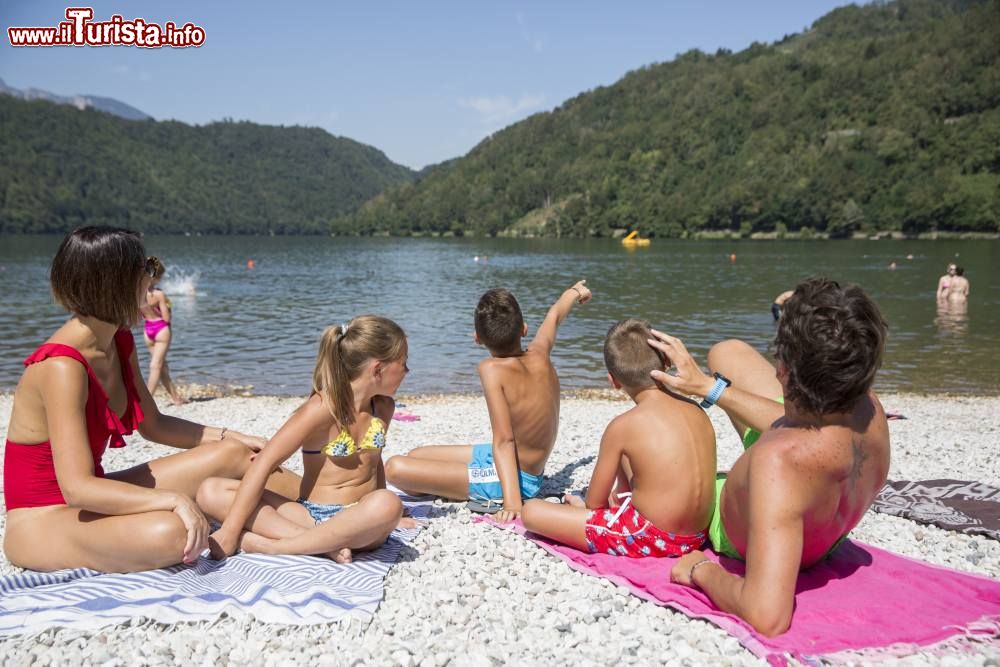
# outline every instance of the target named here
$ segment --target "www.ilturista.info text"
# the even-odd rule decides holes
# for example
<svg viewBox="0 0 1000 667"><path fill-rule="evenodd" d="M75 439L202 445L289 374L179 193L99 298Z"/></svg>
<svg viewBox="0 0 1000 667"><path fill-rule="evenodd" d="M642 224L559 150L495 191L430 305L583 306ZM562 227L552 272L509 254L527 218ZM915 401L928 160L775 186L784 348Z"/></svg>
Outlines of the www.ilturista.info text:
<svg viewBox="0 0 1000 667"><path fill-rule="evenodd" d="M205 29L189 22L179 27L171 20L162 25L149 22L142 18L126 20L120 15L112 15L109 21L93 21L93 9L89 7L70 7L65 10L66 21L61 21L56 27L8 27L9 42L13 47L32 46L135 46L147 48L171 47L175 48L198 47L205 43L206 36Z"/></svg>

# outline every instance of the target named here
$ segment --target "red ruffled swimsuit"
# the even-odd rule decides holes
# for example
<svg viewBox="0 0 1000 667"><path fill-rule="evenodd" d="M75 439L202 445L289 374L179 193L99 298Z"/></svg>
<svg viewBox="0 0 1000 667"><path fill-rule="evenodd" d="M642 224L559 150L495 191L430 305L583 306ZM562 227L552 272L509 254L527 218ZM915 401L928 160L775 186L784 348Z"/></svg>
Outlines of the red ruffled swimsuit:
<svg viewBox="0 0 1000 667"><path fill-rule="evenodd" d="M77 349L61 344L44 344L23 362L27 366L54 357L70 357L81 363L88 373L88 393L86 405L86 419L89 443L93 459L95 475L102 478L105 473L100 462L107 447L118 448L126 446L123 435L131 434L144 418L129 361L134 350L134 339L130 331L122 329L114 335L127 397L127 407L122 418L109 408L107 395L90 366ZM28 445L15 443L7 439L5 450L3 475L6 507L8 511L20 508L66 504L57 480L50 441Z"/></svg>

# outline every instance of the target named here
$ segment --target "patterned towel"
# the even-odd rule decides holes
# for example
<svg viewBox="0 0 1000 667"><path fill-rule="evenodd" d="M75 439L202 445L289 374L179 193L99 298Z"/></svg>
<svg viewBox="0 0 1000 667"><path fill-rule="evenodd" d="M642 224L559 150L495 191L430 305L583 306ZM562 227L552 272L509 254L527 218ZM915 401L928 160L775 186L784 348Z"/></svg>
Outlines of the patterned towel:
<svg viewBox="0 0 1000 667"><path fill-rule="evenodd" d="M790 656L809 665L823 661L850 661L905 656L923 650L975 653L977 645L974 640L1000 645L1000 582L986 577L971 575L932 565L848 540L828 559L801 573L796 587L794 616L789 631L776 637L764 637L738 617L721 611L699 590L671 583L668 576L675 559L663 558L632 559L600 554L589 554L549 541L525 530L520 521L500 527L489 517L478 518L496 527L512 529L579 572L606 579L644 599L675 609L691 617L704 619L727 631L751 652L773 664L786 664ZM719 564L735 574L744 574L744 563L724 557ZM711 560L720 559L708 551Z"/></svg>
<svg viewBox="0 0 1000 667"><path fill-rule="evenodd" d="M413 540L420 528L394 531L388 542L376 551L356 554L353 563L344 565L319 557L240 554L219 562L202 557L194 566L179 566L129 574L104 574L83 568L49 573L29 572L0 579L0 636L38 633L53 627L93 630L137 618L149 618L164 623L216 620L221 614L250 616L264 622L295 625L341 622L351 619L368 622L382 600L385 576L398 558L405 541ZM430 502L406 502L412 516L425 517L430 508Z"/></svg>
<svg viewBox="0 0 1000 667"><path fill-rule="evenodd" d="M919 523L933 525L947 530L985 536L1000 541L1000 489L982 483L944 479L921 481L899 481L886 483L871 507L874 511L906 518Z"/></svg>

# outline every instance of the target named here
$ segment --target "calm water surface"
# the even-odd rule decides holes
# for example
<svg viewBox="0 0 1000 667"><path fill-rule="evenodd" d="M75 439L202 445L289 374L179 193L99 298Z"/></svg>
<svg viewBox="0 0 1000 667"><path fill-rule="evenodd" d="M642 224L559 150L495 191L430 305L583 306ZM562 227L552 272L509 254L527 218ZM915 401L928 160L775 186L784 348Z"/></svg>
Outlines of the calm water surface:
<svg viewBox="0 0 1000 667"><path fill-rule="evenodd" d="M848 241L842 242L656 241L649 247L630 251L611 241L468 239L374 239L251 237L148 237L146 248L169 266L164 286L174 305L174 342L168 359L175 381L252 386L256 394L305 394L308 390L321 328L363 313L380 313L399 322L409 332L411 372L401 390L406 393L478 391L476 364L487 352L473 343L472 311L482 291L500 285L515 292L532 329L540 323L553 299L579 278L586 278L596 295L592 303L577 308L560 330L554 357L564 388L603 387L602 339L610 323L629 316L646 317L660 328L680 337L702 362L712 342L738 336L765 352L775 332L769 307L773 297L806 276L818 274L860 283L878 302L891 326L887 355L876 385L881 390L932 393L999 394L1000 385L1000 243L993 241ZM48 288L48 267L60 237L6 237L0 238L0 390L11 390L21 373L21 361L63 321L66 314L53 304ZM973 287L967 313L938 313L934 296L938 278L953 259L964 267ZM140 362L147 364L145 348L140 344Z"/></svg>

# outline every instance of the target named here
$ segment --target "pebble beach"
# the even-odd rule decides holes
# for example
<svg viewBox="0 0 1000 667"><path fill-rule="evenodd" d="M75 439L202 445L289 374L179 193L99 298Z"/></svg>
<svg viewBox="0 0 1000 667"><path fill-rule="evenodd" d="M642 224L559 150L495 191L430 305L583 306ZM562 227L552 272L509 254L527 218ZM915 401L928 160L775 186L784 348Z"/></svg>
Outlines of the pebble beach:
<svg viewBox="0 0 1000 667"><path fill-rule="evenodd" d="M164 625L150 619L90 632L60 630L0 640L0 662L12 665L87 664L102 665L173 664L484 666L499 664L535 665L678 664L764 664L716 626L639 599L606 581L579 574L519 536L474 523L464 504L437 501L424 531L407 547L385 581L385 599L369 624L294 627L262 624L251 619L224 617L213 623ZM882 395L885 408L908 418L890 422L892 453L890 480L953 478L1000 486L1000 397ZM851 538L927 562L1000 579L1000 542L946 531L869 511ZM607 422L632 404L611 398L574 396L563 399L558 441L550 459L542 496L583 489L589 481L599 438ZM401 397L402 409L420 417L420 421L392 423L385 456L428 444L455 444L488 441L490 432L485 400L475 396ZM204 423L267 436L276 431L302 398L230 396L197 400L180 407L160 407L164 412ZM1000 646L978 645L973 652L923 651L887 662L908 665L1000 665ZM104 463L108 470L125 468L174 451L133 436L125 449L109 450ZM722 410L708 411L717 430L719 469L727 469L743 449ZM0 442L4 441L12 403L11 394L0 395ZM0 576L19 572L0 554ZM299 470L298 456L287 464ZM6 517L0 510L0 535Z"/></svg>

